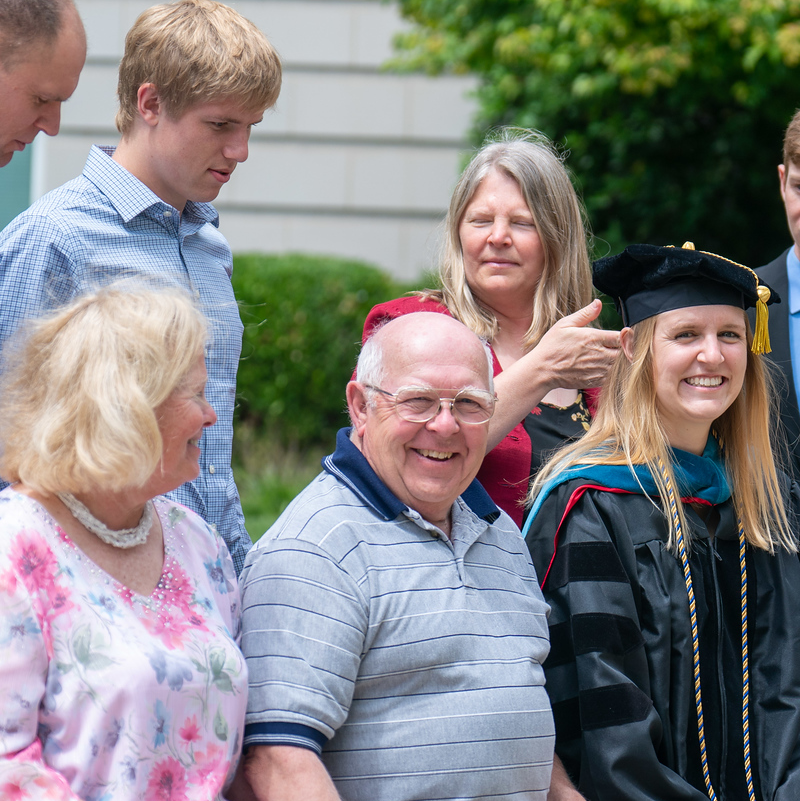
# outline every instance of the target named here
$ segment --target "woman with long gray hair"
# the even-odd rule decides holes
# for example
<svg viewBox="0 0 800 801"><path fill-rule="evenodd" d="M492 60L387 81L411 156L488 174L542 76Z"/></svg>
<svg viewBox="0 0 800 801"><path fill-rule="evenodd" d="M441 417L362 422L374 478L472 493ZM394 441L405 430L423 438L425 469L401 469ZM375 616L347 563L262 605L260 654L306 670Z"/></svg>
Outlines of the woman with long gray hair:
<svg viewBox="0 0 800 801"><path fill-rule="evenodd" d="M594 399L583 389L600 385L618 352L618 333L591 327L601 310L600 300L593 301L583 210L558 152L542 133L517 129L503 129L495 133L475 155L463 173L453 193L445 225L445 236L439 271L440 289L427 290L373 307L364 325L364 340L382 321L415 311L436 311L454 316L491 344L498 402L490 427L489 450L478 477L495 502L521 526L524 500L531 479L549 453L566 441L580 436L589 425Z"/></svg>

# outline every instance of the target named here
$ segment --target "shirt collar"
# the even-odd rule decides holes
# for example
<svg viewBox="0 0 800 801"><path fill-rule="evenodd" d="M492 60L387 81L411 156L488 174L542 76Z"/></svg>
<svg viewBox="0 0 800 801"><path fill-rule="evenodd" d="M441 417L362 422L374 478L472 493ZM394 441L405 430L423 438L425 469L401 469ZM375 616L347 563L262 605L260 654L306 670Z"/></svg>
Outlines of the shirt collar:
<svg viewBox="0 0 800 801"><path fill-rule="evenodd" d="M337 434L336 449L334 453L325 457L322 461L323 469L340 480L352 489L360 498L386 520L392 520L410 508L401 501L389 490L378 476L362 453L350 439L350 428L341 428ZM461 496L462 500L471 510L477 516L491 524L499 517L500 511L477 480L473 480Z"/></svg>
<svg viewBox="0 0 800 801"><path fill-rule="evenodd" d="M800 260L796 254L794 246L789 249L787 256L787 272L789 288L789 310L791 314L800 311Z"/></svg>
<svg viewBox="0 0 800 801"><path fill-rule="evenodd" d="M162 200L144 184L126 169L112 159L115 147L92 145L83 173L85 178L93 183L109 200L119 215L126 223L153 208L174 208ZM219 216L212 204L189 201L181 214L184 219L219 226Z"/></svg>

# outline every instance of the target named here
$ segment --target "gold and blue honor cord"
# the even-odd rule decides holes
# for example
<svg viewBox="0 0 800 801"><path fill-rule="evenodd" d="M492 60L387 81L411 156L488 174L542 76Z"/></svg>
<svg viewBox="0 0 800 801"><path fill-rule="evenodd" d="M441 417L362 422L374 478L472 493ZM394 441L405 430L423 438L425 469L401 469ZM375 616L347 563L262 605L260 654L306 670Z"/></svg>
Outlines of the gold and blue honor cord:
<svg viewBox="0 0 800 801"><path fill-rule="evenodd" d="M747 576L745 552L745 539L743 525L741 519L737 514L737 519L739 534L739 552L741 583L742 652L743 683L742 717L743 729L744 763L748 793L748 797L751 801L755 798L750 757L749 718L749 672L748 639L747 592Z"/></svg>
<svg viewBox="0 0 800 801"><path fill-rule="evenodd" d="M670 478L661 459L657 462L667 490L669 507L675 529L679 554L684 574L689 605L693 655L693 670L702 773L710 801L716 801L716 795L710 780L705 739L701 688L699 642L695 599L689 562L677 509L677 505ZM749 722L749 676L747 620L747 579L744 529L740 518L738 518L739 550L741 581L742 659L743 693L742 708L744 763L749 800L755 801L750 755Z"/></svg>

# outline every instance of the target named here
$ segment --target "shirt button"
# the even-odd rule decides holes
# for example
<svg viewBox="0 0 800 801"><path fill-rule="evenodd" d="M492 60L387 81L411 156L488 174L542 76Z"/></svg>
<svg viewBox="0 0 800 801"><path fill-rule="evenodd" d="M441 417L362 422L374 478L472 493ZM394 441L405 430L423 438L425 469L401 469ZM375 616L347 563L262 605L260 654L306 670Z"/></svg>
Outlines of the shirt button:
<svg viewBox="0 0 800 801"><path fill-rule="evenodd" d="M168 210L164 212L164 217L167 218L171 218L172 216L172 211L171 211Z"/></svg>
<svg viewBox="0 0 800 801"><path fill-rule="evenodd" d="M215 472L215 467L214 465L210 465L208 469L209 471L209 473L214 474Z"/></svg>

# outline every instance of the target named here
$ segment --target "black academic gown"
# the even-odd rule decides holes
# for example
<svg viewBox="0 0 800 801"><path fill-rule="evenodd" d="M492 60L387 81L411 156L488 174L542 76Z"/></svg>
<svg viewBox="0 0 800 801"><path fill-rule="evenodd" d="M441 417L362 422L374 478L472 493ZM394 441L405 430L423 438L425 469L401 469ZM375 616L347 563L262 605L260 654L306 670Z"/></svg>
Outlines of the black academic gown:
<svg viewBox="0 0 800 801"><path fill-rule="evenodd" d="M607 801L708 800L701 771L694 689L689 604L680 560L666 549L667 527L665 518L646 496L580 488L587 480L577 478L555 489L542 506L527 537L533 561L552 610L550 618L551 652L544 666L556 725L556 752L586 798ZM758 801L800 800L800 559L783 551L773 555L747 547L751 757ZM720 517L713 540L693 508L685 507L694 542L690 562L697 606L706 743L712 783L720 801L746 799L742 730L742 684L740 580L737 525L730 501L715 507ZM790 505L796 516L800 490L793 484ZM563 518L554 555L554 534Z"/></svg>

